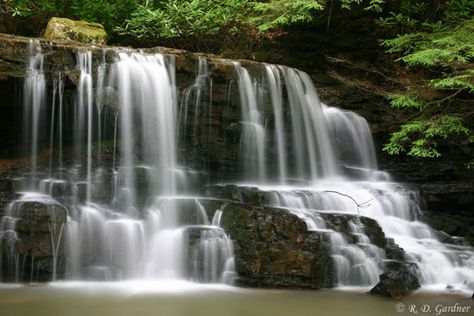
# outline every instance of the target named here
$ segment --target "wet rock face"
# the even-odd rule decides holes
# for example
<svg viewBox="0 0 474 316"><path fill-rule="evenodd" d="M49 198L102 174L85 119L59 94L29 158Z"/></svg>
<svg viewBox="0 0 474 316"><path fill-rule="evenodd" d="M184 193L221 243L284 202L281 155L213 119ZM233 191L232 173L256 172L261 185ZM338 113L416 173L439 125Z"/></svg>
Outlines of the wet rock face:
<svg viewBox="0 0 474 316"><path fill-rule="evenodd" d="M234 242L236 270L240 278L237 283L242 286L263 287L302 288L331 288L341 282L339 272L334 259L334 250L331 243L334 234L340 235L347 242L343 247L354 249L364 249L369 243L368 254L384 273L404 271L414 276L417 272L416 267L406 263L405 252L392 239L387 238L376 220L355 214L331 212L318 212L318 216L324 221L326 229L309 232L307 225L303 219L285 209L261 206L272 204L271 200L272 192L261 191L257 188L232 185L215 185L205 188L208 195L232 201L223 208L222 226Z"/></svg>
<svg viewBox="0 0 474 316"><path fill-rule="evenodd" d="M472 217L474 201L474 169L466 162L473 154L474 150L471 146L462 150L452 150L444 153L442 157L435 159L421 159L380 155L379 160L381 169L389 171L395 181L405 183L419 192L420 198L423 202L422 207L422 219L434 228L450 235L460 237L459 242L474 246L474 233L472 229L474 222ZM382 140L376 138L381 153Z"/></svg>
<svg viewBox="0 0 474 316"><path fill-rule="evenodd" d="M48 40L52 40L75 41L83 43L98 44L102 45L106 43L107 35L103 26L97 23L93 23L82 21L76 21L64 18L54 17L50 19L46 28L44 37Z"/></svg>
<svg viewBox="0 0 474 316"><path fill-rule="evenodd" d="M179 162L197 170L204 168L213 171L210 176L222 179L233 178L238 172L240 167L237 162L242 126L237 84L233 80L235 76L234 62L211 55L200 55L181 50L158 47L144 50L142 52L162 54L174 62L179 106L185 104L188 120L180 123L178 157L183 160ZM0 97L0 119L1 125L0 148L11 157L16 158L20 151L18 147L18 132L21 128L19 115L22 104L20 94L25 74L25 63L28 59L30 38L0 34ZM44 72L47 82L48 100L52 99L53 82L60 76L64 79L64 112L73 111L79 77L77 66L77 52L88 49L91 53L94 72L98 65L104 62L109 66L116 61L118 52L131 50L129 48L98 46L92 46L77 42L54 41L50 42L43 39L37 39L44 54ZM203 88L200 105L195 107L194 101L196 97L194 87L200 56L207 58L209 76L212 83L212 97L209 93L209 85ZM112 115L117 106L117 91L112 87L107 87L96 96L102 98L108 115ZM262 64L250 61L240 61L251 72L262 72ZM64 124L64 135L73 135L68 129L69 124ZM63 140L65 144L72 144L73 140L66 136ZM113 129L105 132L109 138L113 139ZM40 150L48 148L48 144L40 144ZM188 95L189 105L185 102ZM229 99L229 95L236 96Z"/></svg>
<svg viewBox="0 0 474 316"><path fill-rule="evenodd" d="M18 281L22 282L43 281L51 281L55 272L55 277L62 276L65 271L65 259L64 240L67 217L67 211L65 207L59 204L52 204L40 201L23 201L19 200L11 205L11 222L7 223L8 219L3 220L2 225L10 225L12 229L5 229L0 237L2 267L4 279L3 281Z"/></svg>
<svg viewBox="0 0 474 316"><path fill-rule="evenodd" d="M272 208L260 208L242 204L231 203L224 208L221 225L226 231L234 243L236 271L239 276L237 284L241 286L256 287L289 288L302 288L315 289L332 286L334 276L329 240L323 233L308 232L305 223L300 219L284 210Z"/></svg>
<svg viewBox="0 0 474 316"><path fill-rule="evenodd" d="M403 262L405 261L403 249L394 243L393 239L386 237L379 224L373 219L367 217L348 214L321 214L329 228L333 229L338 232L342 233L349 242L354 243L358 243L357 236L351 230L349 226L351 222L359 222L363 227L363 233L367 236L371 243L379 248L384 250L387 260L398 262ZM388 270L393 268L387 264L384 268Z"/></svg>
<svg viewBox="0 0 474 316"><path fill-rule="evenodd" d="M370 293L376 295L390 297L397 299L410 295L416 289L420 288L420 285L415 275L404 269L399 270L394 270L384 274L380 275L380 281L375 287L371 289Z"/></svg>

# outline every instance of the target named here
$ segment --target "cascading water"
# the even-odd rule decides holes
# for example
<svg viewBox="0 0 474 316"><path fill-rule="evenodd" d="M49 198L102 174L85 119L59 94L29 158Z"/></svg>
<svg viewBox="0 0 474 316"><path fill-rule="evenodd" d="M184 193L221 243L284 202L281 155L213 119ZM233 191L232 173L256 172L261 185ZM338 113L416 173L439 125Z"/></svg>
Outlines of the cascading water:
<svg viewBox="0 0 474 316"><path fill-rule="evenodd" d="M44 268L46 253L52 256L51 280L62 273L64 279L111 280L140 279L184 279L203 282L231 282L236 278L232 241L221 226L221 217L229 201L200 196L202 185L218 183L224 178L243 188L251 186L267 196L268 206L282 208L304 220L309 230L328 236L335 273L334 286L366 286L375 284L386 263L391 260L384 250L372 243L366 232L364 218L373 218L388 238L403 249L423 284L458 284L474 279L474 258L472 248L440 243L436 232L418 220L419 204L415 196L401 185L390 181L389 175L378 170L374 147L367 122L358 115L322 104L308 74L282 66L267 65L256 74L239 63L229 63L234 72L225 89L225 104L214 103L212 74L205 58L198 58L196 77L187 87L178 89L174 58L162 55L124 51L112 52L113 60L107 59L104 51L98 63L91 51L78 52L77 59L79 76L72 106L66 106L63 77L55 78L50 107L46 102L48 94L43 59L38 44L32 43L24 87L24 141L31 163L30 171L14 180L20 191L29 190L11 203L0 225L1 272L5 280L35 280L39 270ZM237 140L232 144L219 143L222 150L231 152L236 144L236 175L222 176L228 166L197 162L210 147L198 146L204 137L217 137ZM27 234L47 237L45 249L18 254L18 249ZM48 220L49 226L41 231L26 231L22 222L30 212ZM216 127L216 120L226 125L225 116L232 111L238 111L237 120L220 129ZM43 148L49 148L48 166L40 166L38 158ZM50 127L49 139L39 136L43 124ZM332 222L333 218L344 219L345 229Z"/></svg>
<svg viewBox="0 0 474 316"><path fill-rule="evenodd" d="M0 262L2 274L9 276L8 280L35 281L42 262L36 262L33 254L18 256L14 250L23 231L16 230L16 223L26 221L25 215L33 209L49 219L50 250L53 255L52 281L56 279L59 248L65 247L64 277L70 279L105 280L146 279L188 279L203 282L233 282L232 243L216 222L211 224L205 207L198 198L180 196L186 186L186 174L178 164L176 149L176 123L177 93L174 80L174 64L172 59L158 54L119 53L112 64L103 63L93 70L91 51L77 53L79 77L74 107L66 112L63 106L63 83L59 78L53 86L53 104L51 108L49 151L56 140L60 149L59 164L50 156L48 178L42 179L38 176L36 158L32 159L29 178L16 180L20 183L32 183L22 187L31 191L12 203L1 224L0 247L8 250ZM37 46L32 43L25 88L25 106L32 106L33 117L25 116L25 126L32 126L28 133L33 135L30 157L36 157L40 149L38 137L41 111L45 111L46 84L42 66L43 55ZM57 141L54 136L65 131L63 127L70 124L74 157L71 170L62 170L62 133ZM113 125L114 139L112 166L102 155L93 155L97 145L104 147L101 140L107 136L107 125ZM58 208L62 211L68 209L67 222L55 224ZM24 263L31 264L31 272L28 276L20 275ZM102 114L112 118L112 122L101 123ZM197 78L202 77L206 66L203 62ZM106 199L100 194L105 190L111 193ZM103 104L113 104L104 111Z"/></svg>
<svg viewBox="0 0 474 316"><path fill-rule="evenodd" d="M436 232L425 224L417 220L419 201L407 190L398 184L390 182L388 174L377 170L375 152L367 122L358 115L321 104L309 78L306 74L285 67L267 66L266 79L274 113L279 181L268 182L258 188L270 196L270 206L287 208L290 212L297 215L306 222L309 230L320 231L330 235L332 255L337 275L335 284L364 286L376 284L386 258L383 250L371 244L360 227L357 216L362 215L376 220L388 238L392 238L406 253L408 261L416 265L419 279L423 285L444 284L461 284L474 278L474 255L470 247L443 244L438 239ZM332 229L328 229L323 214L350 214L355 215L349 221L350 229L344 234L356 238L355 242L349 244L344 235ZM285 83L290 115L289 122L282 122L280 112L281 96L280 75ZM284 167L280 165L283 158L297 163ZM291 132L285 135L282 125L291 124ZM300 184L295 184L295 178L299 179ZM283 179L286 174L292 179ZM292 144L285 147L280 144Z"/></svg>
<svg viewBox="0 0 474 316"><path fill-rule="evenodd" d="M236 62L235 67L238 79L238 83L241 107L243 128L241 144L241 150L245 159L243 159L244 171L244 179L256 181L264 184L266 176L265 153L265 128L263 124L262 114L258 107L257 88L251 78L247 70Z"/></svg>
<svg viewBox="0 0 474 316"><path fill-rule="evenodd" d="M23 91L23 109L22 113L24 113L22 132L22 139L25 147L24 150L30 154L30 186L35 187L33 182L36 175L37 170L38 150L39 152L38 144L44 136L42 132L45 127L40 125L44 120L46 100L46 81L43 68L44 57L41 50L39 43L35 41L30 41L29 46L29 51L30 57L27 64L26 74Z"/></svg>

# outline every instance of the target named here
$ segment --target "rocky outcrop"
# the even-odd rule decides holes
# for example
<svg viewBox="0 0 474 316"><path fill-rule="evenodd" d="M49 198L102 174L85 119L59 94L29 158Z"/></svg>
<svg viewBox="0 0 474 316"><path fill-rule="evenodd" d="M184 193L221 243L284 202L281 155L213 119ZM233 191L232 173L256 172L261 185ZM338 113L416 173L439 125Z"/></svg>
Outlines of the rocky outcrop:
<svg viewBox="0 0 474 316"><path fill-rule="evenodd" d="M474 245L474 232L472 228L474 224L472 216L474 201L474 171L466 161L468 156L453 151L440 158L431 160L411 158L380 156L380 162L381 168L390 172L395 181L402 182L419 192L422 215L422 219L434 228L453 236L459 237L458 242Z"/></svg>
<svg viewBox="0 0 474 316"><path fill-rule="evenodd" d="M394 267L390 264L394 262L405 262L404 251L391 238L387 238L378 223L373 219L363 216L357 216L350 214L319 214L324 219L326 224L329 228L342 233L349 242L354 243L358 242L357 237L351 229L350 227L350 223L359 223L363 228L363 233L367 236L371 243L381 249L383 249L388 260L384 267L388 270L390 270Z"/></svg>
<svg viewBox="0 0 474 316"><path fill-rule="evenodd" d="M91 44L98 44L102 45L106 43L107 38L107 34L101 24L82 21L77 21L64 18L53 17L49 21L46 28L44 36L46 40L74 41Z"/></svg>
<svg viewBox="0 0 474 316"><path fill-rule="evenodd" d="M353 214L318 212L327 229L313 231L309 230L307 224L303 218L291 213L288 209L271 207L263 205L271 205L272 192L266 192L254 187L245 187L233 185L214 185L207 187L205 194L230 201L221 208L223 212L221 224L234 243L235 251L236 271L239 275L238 284L242 286L261 287L302 288L330 288L337 285L337 268L333 259L334 251L331 247L331 234L339 234L343 236L349 247L355 246L360 243L359 237L362 232L368 239L371 245L379 248L385 255L386 259L379 263L385 273L390 273L406 267L405 252L391 239L386 237L378 223L373 219ZM357 233L353 229L354 225L361 227L362 231ZM412 273L416 273L416 267L410 267Z"/></svg>
<svg viewBox="0 0 474 316"><path fill-rule="evenodd" d="M53 200L33 197L23 197L9 205L9 217L2 218L2 231L0 237L0 246L3 281L18 281L22 282L43 281L48 281L64 275L65 269L64 232L67 219L67 208Z"/></svg>
<svg viewBox="0 0 474 316"><path fill-rule="evenodd" d="M409 295L416 289L420 288L420 285L415 275L403 269L399 270L393 270L387 273L380 275L380 281L375 287L371 289L370 293L376 295L390 297L397 299L399 299Z"/></svg>
<svg viewBox="0 0 474 316"><path fill-rule="evenodd" d="M224 209L221 224L234 243L236 271L239 276L236 284L248 287L293 288L318 289L324 287L331 287L334 283L334 270L331 257L329 240L324 233L308 231L305 223L295 215L291 214L284 210L272 208L261 208L244 204L229 203Z"/></svg>

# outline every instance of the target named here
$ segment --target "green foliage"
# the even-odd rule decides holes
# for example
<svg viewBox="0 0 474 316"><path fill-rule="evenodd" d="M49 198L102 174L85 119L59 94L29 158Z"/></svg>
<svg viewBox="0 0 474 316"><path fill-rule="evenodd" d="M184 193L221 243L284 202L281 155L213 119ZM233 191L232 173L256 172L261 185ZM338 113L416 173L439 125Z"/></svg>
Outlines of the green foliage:
<svg viewBox="0 0 474 316"><path fill-rule="evenodd" d="M111 0L0 0L0 12L14 17L23 18L35 18L40 21L45 25L50 17L55 16L100 23L110 32L118 24L122 24L125 19L129 17L130 13L142 0L123 0L119 1Z"/></svg>
<svg viewBox="0 0 474 316"><path fill-rule="evenodd" d="M44 20L52 16L63 17L101 23L112 36L116 33L133 38L156 41L160 39L201 39L205 37L220 40L216 35L231 37L237 33L246 33L257 35L266 34L285 27L297 24L308 24L323 16L316 14L322 12L330 4L329 16L333 6L344 9L353 9L359 7L375 12L381 12L386 0L228 0L80 0L1 0L1 12L20 17L36 16Z"/></svg>
<svg viewBox="0 0 474 316"><path fill-rule="evenodd" d="M39 14L42 15L47 14L51 14L58 11L62 11L64 1L56 0L38 0L34 1L30 0L1 0L1 10L4 12L9 13L13 16L23 17L27 17Z"/></svg>
<svg viewBox="0 0 474 316"><path fill-rule="evenodd" d="M364 10L369 11L380 13L383 11L383 5L385 4L385 0L371 0L368 5L364 8Z"/></svg>
<svg viewBox="0 0 474 316"><path fill-rule="evenodd" d="M316 13L324 10L329 2L324 0L265 0L261 1L243 0L181 0L160 1L148 1L142 5L138 5L124 25L120 25L115 29L121 34L145 39L158 38L166 38L170 39L191 37L198 38L214 36L220 34L231 36L238 31L242 32L248 29L255 29L257 34L265 34L287 26L313 23L317 17ZM344 9L350 9L360 5L366 10L381 12L386 0L333 0L338 6Z"/></svg>
<svg viewBox="0 0 474 316"><path fill-rule="evenodd" d="M324 9L323 3L313 0L273 0L266 2L260 2L258 1L249 3L252 13L248 20L251 25L256 26L260 32L266 32L275 29L275 28L298 23L308 23L314 21L314 12L319 11Z"/></svg>
<svg viewBox="0 0 474 316"><path fill-rule="evenodd" d="M239 22L241 18L241 11L246 2L243 0L231 0L227 1L223 0L172 0L168 1L162 1L150 2L144 5L139 5L126 22L124 26L115 28L119 33L134 36L138 38L169 38L190 37L200 38L204 36L210 36L217 35L221 29L227 26L232 26Z"/></svg>
<svg viewBox="0 0 474 316"><path fill-rule="evenodd" d="M392 134L389 142L382 149L390 154L398 154L405 152L410 156L429 158L433 158L441 156L437 148L441 142L445 142L450 138L467 138L472 132L463 125L463 121L459 116L451 115L443 115L445 116L436 117L429 120L419 120L406 124L402 125L400 130Z"/></svg>
<svg viewBox="0 0 474 316"><path fill-rule="evenodd" d="M469 69L462 73L457 75L445 77L440 79L433 79L429 81L429 85L434 88L437 89L455 90L462 89L467 89L470 93L474 94L474 69Z"/></svg>
<svg viewBox="0 0 474 316"><path fill-rule="evenodd" d="M414 96L407 94L395 94L388 96L388 98L392 107L397 108L412 108L420 110L424 107L424 104L415 96Z"/></svg>
<svg viewBox="0 0 474 316"><path fill-rule="evenodd" d="M396 39L382 42L383 46L388 47L390 52L410 52L399 59L404 62L409 66L421 66L430 67L434 66L447 67L456 67L456 63L468 63L474 56L474 19L471 18L453 29L439 32L433 32L429 34L416 33L397 37Z"/></svg>
<svg viewBox="0 0 474 316"><path fill-rule="evenodd" d="M248 1L250 11L247 15L247 23L257 28L260 33L268 32L283 27L291 25L309 23L315 22L317 18L316 13L324 10L328 7L336 6L342 9L350 10L361 6L365 11L382 12L384 4L386 0L333 0L329 1L325 0L269 0L267 1Z"/></svg>
<svg viewBox="0 0 474 316"><path fill-rule="evenodd" d="M445 30L426 33L419 32L403 34L391 39L382 41L381 45L386 48L389 53L402 53L400 60L404 62L409 66L433 66L450 67L455 66L454 62L463 63L468 63L474 56L474 19L471 18L453 29L449 28Z"/></svg>
<svg viewBox="0 0 474 316"><path fill-rule="evenodd" d="M416 3L402 2L399 12L392 12L389 17L381 20L380 24L387 28L402 33L393 38L381 41L381 45L386 48L388 52L400 56L397 60L412 68L429 70L432 77L423 83L407 87L406 91L402 91L388 97L392 107L399 108L414 108L420 111L416 119L402 126L398 132L393 133L389 143L385 146L384 150L391 154L399 154L404 152L412 156L436 158L442 154L437 151L438 141L442 140L446 143L450 142L468 141L472 131L463 125L464 121L461 115L466 108L459 107L458 96L464 95L472 98L474 91L474 17L474 2L461 0L446 1L444 9L440 11L431 1L420 1ZM451 113L448 115L436 116L438 113Z"/></svg>
<svg viewBox="0 0 474 316"><path fill-rule="evenodd" d="M381 46L396 57L397 61L418 72L416 78L425 77L424 81L416 79L404 89L388 96L391 106L411 114L411 118L394 133L384 150L391 154L405 154L422 157L438 157L442 153L437 149L440 144L467 142L473 133L464 125L468 116L472 114L466 107L474 94L474 1L470 0L264 0L40 0L0 0L0 14L15 18L19 21L41 21L45 25L48 18L54 16L97 22L103 24L110 35L119 34L128 38L145 40L153 44L163 40L197 43L208 40L216 41L224 48L235 37L244 34L254 41L267 34L275 34L289 26L312 24L323 21L328 32L332 15L347 14L348 10L380 17L377 23L390 38L381 41Z"/></svg>
<svg viewBox="0 0 474 316"><path fill-rule="evenodd" d="M382 12L384 3L385 3L385 0L372 0L368 1L360 0L340 0L340 7L343 9L347 9L349 10L362 5L366 11L381 12Z"/></svg>
<svg viewBox="0 0 474 316"><path fill-rule="evenodd" d="M75 18L91 22L101 23L107 30L111 31L118 24L122 24L125 19L130 15L131 8L135 8L142 1L138 0L123 0L119 1L109 0L71 0L71 8Z"/></svg>
<svg viewBox="0 0 474 316"><path fill-rule="evenodd" d="M413 43L417 42L423 38L423 33L409 33L407 34L403 34L391 39L381 40L381 46L387 48L387 52L392 53L397 53L408 54L414 50Z"/></svg>

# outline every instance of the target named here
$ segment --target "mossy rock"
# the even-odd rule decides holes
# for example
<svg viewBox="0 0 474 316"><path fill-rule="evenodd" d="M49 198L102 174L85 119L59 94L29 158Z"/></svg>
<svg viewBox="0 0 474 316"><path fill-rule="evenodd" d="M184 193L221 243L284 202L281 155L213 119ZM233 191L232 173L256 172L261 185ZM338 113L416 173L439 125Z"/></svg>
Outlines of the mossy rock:
<svg viewBox="0 0 474 316"><path fill-rule="evenodd" d="M101 24L82 21L70 20L71 19L53 17L49 21L44 36L46 40L54 40L73 41L90 44L98 44L102 45L106 44L107 34Z"/></svg>

